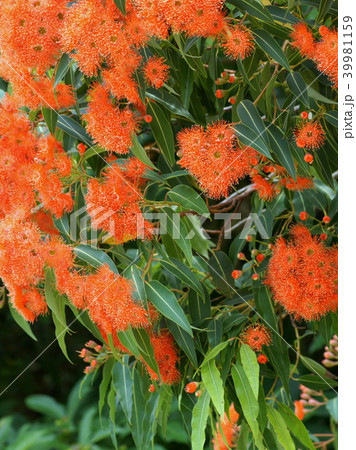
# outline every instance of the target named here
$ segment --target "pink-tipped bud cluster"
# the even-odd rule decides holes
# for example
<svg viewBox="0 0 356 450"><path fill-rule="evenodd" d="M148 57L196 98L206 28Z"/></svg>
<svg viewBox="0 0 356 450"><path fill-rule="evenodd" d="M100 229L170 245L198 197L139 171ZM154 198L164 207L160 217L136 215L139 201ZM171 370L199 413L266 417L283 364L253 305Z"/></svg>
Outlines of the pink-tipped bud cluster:
<svg viewBox="0 0 356 450"><path fill-rule="evenodd" d="M325 401L323 401L323 394L321 391L317 391L309 388L303 385L300 385L299 387L301 391L300 397L300 401L304 408L305 413L309 411L305 408L309 406L309 407L313 408L321 406L325 404ZM319 396L319 399L314 398Z"/></svg>
<svg viewBox="0 0 356 450"><path fill-rule="evenodd" d="M85 375L91 373L103 364L105 363L109 356L107 352L107 347L99 344L92 340L89 340L85 345L86 348L84 348L79 352L79 357L84 359L82 360L90 365L85 367L84 371Z"/></svg>
<svg viewBox="0 0 356 450"><path fill-rule="evenodd" d="M324 347L325 352L324 353L324 359L322 363L325 367L330 368L338 365L338 336L334 335L332 339L330 340L329 345Z"/></svg>

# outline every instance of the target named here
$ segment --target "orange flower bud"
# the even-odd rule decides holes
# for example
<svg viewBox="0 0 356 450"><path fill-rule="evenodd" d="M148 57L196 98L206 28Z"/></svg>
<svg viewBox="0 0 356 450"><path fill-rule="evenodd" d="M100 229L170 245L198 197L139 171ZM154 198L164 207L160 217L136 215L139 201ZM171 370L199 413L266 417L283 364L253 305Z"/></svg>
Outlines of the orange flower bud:
<svg viewBox="0 0 356 450"><path fill-rule="evenodd" d="M185 391L188 393L194 393L197 389L199 385L199 383L195 382L192 382L188 383L185 387Z"/></svg>

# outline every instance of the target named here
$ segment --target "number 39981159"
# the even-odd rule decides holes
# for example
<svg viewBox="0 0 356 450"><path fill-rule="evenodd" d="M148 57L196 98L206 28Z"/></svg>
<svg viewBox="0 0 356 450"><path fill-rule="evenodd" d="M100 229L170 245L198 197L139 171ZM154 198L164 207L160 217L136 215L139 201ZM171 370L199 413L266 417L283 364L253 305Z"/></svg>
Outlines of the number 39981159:
<svg viewBox="0 0 356 450"><path fill-rule="evenodd" d="M352 68L353 70L352 61L352 32L353 26L352 21L352 17L348 16L343 16L343 46L342 52L343 70L343 78L352 78Z"/></svg>

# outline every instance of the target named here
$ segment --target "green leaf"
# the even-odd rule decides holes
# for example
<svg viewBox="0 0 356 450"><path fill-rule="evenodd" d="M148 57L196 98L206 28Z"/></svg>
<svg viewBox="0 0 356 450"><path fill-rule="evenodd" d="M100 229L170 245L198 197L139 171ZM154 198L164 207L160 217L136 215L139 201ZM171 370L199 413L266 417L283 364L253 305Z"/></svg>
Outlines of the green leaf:
<svg viewBox="0 0 356 450"><path fill-rule="evenodd" d="M114 1L116 5L123 15L126 15L126 0L114 0Z"/></svg>
<svg viewBox="0 0 356 450"><path fill-rule="evenodd" d="M132 331L139 350L142 358L154 372L159 373L158 365L154 355L154 350L153 350L150 338L147 332L143 329L137 329L133 328Z"/></svg>
<svg viewBox="0 0 356 450"><path fill-rule="evenodd" d="M274 20L266 8L259 2L255 0L228 0L227 4L228 3L238 7L243 13L247 12L252 16L257 18L268 23L274 24Z"/></svg>
<svg viewBox="0 0 356 450"><path fill-rule="evenodd" d="M278 402L277 404L281 415L291 433L309 450L314 450L314 445L305 426L301 420L297 418L293 411L286 405L282 403Z"/></svg>
<svg viewBox="0 0 356 450"><path fill-rule="evenodd" d="M201 367L201 374L203 382L220 417L223 417L224 413L224 393L223 384L220 375L220 373L216 366L215 361L212 359L205 364Z"/></svg>
<svg viewBox="0 0 356 450"><path fill-rule="evenodd" d="M54 276L51 271L47 271L46 275L45 284L45 292L46 302L49 308L52 312L52 317L55 327L55 335L59 345L63 353L70 362L71 361L68 355L65 340L65 336L69 329L68 328L66 322L66 317L65 310L66 302L64 297L58 293L55 289L55 285Z"/></svg>
<svg viewBox="0 0 356 450"><path fill-rule="evenodd" d="M36 341L37 341L37 339L33 332L29 323L13 306L10 300L8 303L10 312L12 316L15 321L30 337Z"/></svg>
<svg viewBox="0 0 356 450"><path fill-rule="evenodd" d="M53 398L47 395L37 394L31 395L26 397L25 400L26 406L30 409L46 416L51 419L58 420L63 419L65 415L65 409L63 405L59 403Z"/></svg>
<svg viewBox="0 0 356 450"><path fill-rule="evenodd" d="M289 73L286 79L288 86L292 93L296 96L295 100L299 98L305 106L310 107L309 97L308 96L307 89L307 85L302 76L299 72L293 72Z"/></svg>
<svg viewBox="0 0 356 450"><path fill-rule="evenodd" d="M137 343L134 335L133 330L130 326L127 330L117 332L117 335L122 345L126 348L138 359L140 359L140 349L138 343Z"/></svg>
<svg viewBox="0 0 356 450"><path fill-rule="evenodd" d="M259 366L255 352L251 348L251 347L246 344L242 344L240 350L241 364L242 362L243 369L249 381L251 388L256 399L258 399L259 385L259 370L260 370Z"/></svg>
<svg viewBox="0 0 356 450"><path fill-rule="evenodd" d="M178 345L179 345L190 360L195 368L199 365L198 364L196 352L194 346L194 341L192 337L184 330L180 327L175 324L174 322L167 320L167 324L169 329Z"/></svg>
<svg viewBox="0 0 356 450"><path fill-rule="evenodd" d="M244 144L248 146L253 148L263 155L270 159L273 159L269 149L262 138L254 131L245 125L243 124L238 124L234 126L238 139Z"/></svg>
<svg viewBox="0 0 356 450"><path fill-rule="evenodd" d="M308 96L314 99L323 103L332 104L338 105L336 104L338 103L324 96L314 89L312 87L308 86L307 90Z"/></svg>
<svg viewBox="0 0 356 450"><path fill-rule="evenodd" d="M189 264L192 264L192 251L191 244L186 227L182 221L181 222L180 214L167 207L163 207L162 211L166 216L161 218L161 235L167 233L172 239L177 246L182 250L185 256L188 260Z"/></svg>
<svg viewBox="0 0 356 450"><path fill-rule="evenodd" d="M116 362L112 370L112 378L114 387L125 415L128 422L131 423L132 407L132 383L131 373L128 367L129 357L127 354L123 358L122 362Z"/></svg>
<svg viewBox="0 0 356 450"><path fill-rule="evenodd" d="M135 156L143 163L149 167L153 169L157 168L155 166L149 158L145 150L139 141L136 134L134 134L131 139L133 146L132 144L131 150L134 155Z"/></svg>
<svg viewBox="0 0 356 450"><path fill-rule="evenodd" d="M329 400L326 406L326 408L329 412L331 416L336 423L338 422L338 397L332 398L334 399Z"/></svg>
<svg viewBox="0 0 356 450"><path fill-rule="evenodd" d="M332 389L337 386L338 383L334 380L328 378L323 380L318 376L316 375L305 375L300 377L297 381L301 384L306 386L314 390L321 391L325 390Z"/></svg>
<svg viewBox="0 0 356 450"><path fill-rule="evenodd" d="M283 419L280 413L274 408L271 405L267 404L267 412L268 418L274 429L277 435L279 441L285 450L295 450L295 446L291 436L288 430L286 423Z"/></svg>
<svg viewBox="0 0 356 450"><path fill-rule="evenodd" d="M336 111L327 111L323 116L330 124L336 127L338 126L338 112Z"/></svg>
<svg viewBox="0 0 356 450"><path fill-rule="evenodd" d="M235 293L233 288L234 284L234 281L231 275L233 268L232 262L224 252L218 251L219 252L214 252L208 263L209 270L217 287L225 294L230 297Z"/></svg>
<svg viewBox="0 0 356 450"><path fill-rule="evenodd" d="M252 31L254 32L256 42L263 51L264 51L273 59L288 70L291 70L287 59L281 47L275 40L267 31L260 29Z"/></svg>
<svg viewBox="0 0 356 450"><path fill-rule="evenodd" d="M267 129L270 145L273 150L273 152L277 157L279 162L288 172L295 180L296 178L296 170L294 161L292 157L291 150L288 141L284 137L280 129L273 124L268 124Z"/></svg>
<svg viewBox="0 0 356 450"><path fill-rule="evenodd" d="M215 358L229 343L230 341L228 340L223 342L222 342L217 345L212 349L207 352L203 361L201 365L202 366L207 363L211 360Z"/></svg>
<svg viewBox="0 0 356 450"><path fill-rule="evenodd" d="M252 431L255 441L256 445L260 448L264 448L262 444L262 437L260 432L258 426L257 418L259 413L259 405L257 400L255 397L250 384L241 364L236 363L232 368L231 372L237 396L241 405L242 410L245 418L249 425Z"/></svg>
<svg viewBox="0 0 356 450"><path fill-rule="evenodd" d="M168 196L172 201L177 203L183 206L185 210L192 210L197 212L202 215L209 214L209 210L206 204L200 195L195 190L188 186L184 185L178 185L168 192Z"/></svg>
<svg viewBox="0 0 356 450"><path fill-rule="evenodd" d="M205 434L205 430L209 413L210 399L209 393L206 389L198 399L198 400L193 409L192 420L192 430L191 439L192 450L203 450L206 438Z"/></svg>
<svg viewBox="0 0 356 450"><path fill-rule="evenodd" d="M253 103L249 100L242 100L237 107L237 111L240 118L244 125L251 129L260 137L266 142L268 139L265 125L260 116L256 108Z"/></svg>
<svg viewBox="0 0 356 450"><path fill-rule="evenodd" d="M86 143L87 145L92 146L93 142L89 135L87 134L85 129L75 120L70 117L63 115L58 115L57 127L59 128L68 134Z"/></svg>
<svg viewBox="0 0 356 450"><path fill-rule="evenodd" d="M85 244L81 244L74 248L74 252L79 259L86 262L92 266L97 268L106 263L114 273L118 273L117 267L111 258L103 251L98 248L94 247Z"/></svg>
<svg viewBox="0 0 356 450"><path fill-rule="evenodd" d="M175 158L174 137L170 121L168 120L166 115L162 109L159 105L149 101L147 108L147 113L151 115L153 119L150 124L154 137L160 148L164 157L168 163L172 166L175 164Z"/></svg>
<svg viewBox="0 0 356 450"><path fill-rule="evenodd" d="M52 135L56 134L55 133L58 117L58 112L51 108L46 108L42 107L42 114L49 130Z"/></svg>
<svg viewBox="0 0 356 450"><path fill-rule="evenodd" d="M166 317L174 322L186 331L189 335L193 337L192 330L183 310L179 304L174 294L166 287L159 282L154 280L149 283L146 282L146 289L147 295L149 299L158 310L160 312Z"/></svg>
<svg viewBox="0 0 356 450"><path fill-rule="evenodd" d="M326 368L312 359L305 356L300 356L300 360L304 366L305 367L310 371L319 376L323 378L329 378L331 374L330 373ZM333 374L332 377L334 377Z"/></svg>
<svg viewBox="0 0 356 450"><path fill-rule="evenodd" d="M105 363L103 367L102 374L102 380L99 386L99 398L98 407L99 417L101 417L103 406L104 408L106 397L106 393L112 378L112 369L115 362L114 358L109 358Z"/></svg>
<svg viewBox="0 0 356 450"><path fill-rule="evenodd" d="M167 109L175 115L183 117L193 122L195 121L192 116L189 112L180 102L177 98L170 94L164 91L160 91L149 87L146 91L146 96L151 99L156 101L161 104Z"/></svg>
<svg viewBox="0 0 356 450"><path fill-rule="evenodd" d="M71 59L69 55L65 53L63 53L55 69L55 79L54 86L55 88L62 79L63 79L68 70L72 60Z"/></svg>
<svg viewBox="0 0 356 450"><path fill-rule="evenodd" d="M147 297L144 284L144 281L142 277L142 273L138 268L136 265L132 264L126 268L122 275L126 278L130 279L133 283L135 288L133 295L134 299L139 301L144 305L146 305L147 301Z"/></svg>
<svg viewBox="0 0 356 450"><path fill-rule="evenodd" d="M191 271L183 263L178 260L174 258L170 258L170 260L160 260L162 266L176 277L182 281L197 292L200 296L204 298L204 291L201 283Z"/></svg>

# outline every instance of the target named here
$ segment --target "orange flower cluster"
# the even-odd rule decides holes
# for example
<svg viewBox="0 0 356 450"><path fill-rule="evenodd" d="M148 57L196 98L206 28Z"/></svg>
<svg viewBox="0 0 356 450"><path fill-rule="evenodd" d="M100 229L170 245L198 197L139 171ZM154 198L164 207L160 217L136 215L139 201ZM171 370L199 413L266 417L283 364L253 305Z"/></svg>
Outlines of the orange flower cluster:
<svg viewBox="0 0 356 450"><path fill-rule="evenodd" d="M21 211L22 216L28 216L38 199L46 210L59 217L66 211L70 211L74 205L70 193L62 193L64 186L60 178L70 176L72 164L71 160L64 151L61 144L50 135L38 138L31 128L31 123L24 114L19 110L11 97L6 96L0 104L0 190L1 194L0 201L0 218L16 214Z"/></svg>
<svg viewBox="0 0 356 450"><path fill-rule="evenodd" d="M253 36L250 30L243 25L239 24L234 26L225 28L222 37L221 41L222 41L221 45L227 55L233 59L243 59L249 55L253 50L254 46L253 41Z"/></svg>
<svg viewBox="0 0 356 450"><path fill-rule="evenodd" d="M321 36L321 40L316 41L312 33L309 29L306 24L300 22L293 27L293 32L291 33L292 43L291 45L299 50L302 55L314 61L318 70L326 74L335 87L337 87L338 81L338 34L337 30L331 30L324 26L319 27L319 33Z"/></svg>
<svg viewBox="0 0 356 450"><path fill-rule="evenodd" d="M276 301L284 307L287 312L295 316L298 320L303 319L308 321L317 320L329 312L337 309L337 247L328 248L317 237L313 237L308 229L302 225L296 225L291 232L291 240L287 243L284 238L279 238L273 248L273 254L268 267L266 282L270 287Z"/></svg>
<svg viewBox="0 0 356 450"><path fill-rule="evenodd" d="M67 4L67 0L43 0L39 1L27 0L3 0L0 5L0 21L7 24L0 28L0 47L2 57L0 61L0 76L12 83L14 98L19 106L27 106L33 109L43 106L58 109L69 107L74 103L72 88L63 84L54 87L53 82L44 73L53 66L60 55L60 29L62 25Z"/></svg>
<svg viewBox="0 0 356 450"><path fill-rule="evenodd" d="M325 132L321 126L318 121L310 121L305 123L301 123L294 131L294 136L296 143L298 147L303 148L310 150L315 150L319 148L324 144L325 140Z"/></svg>
<svg viewBox="0 0 356 450"><path fill-rule="evenodd" d="M142 183L142 179L146 166L135 158L128 160L125 167L121 167L117 165L112 166L105 171L105 179L103 183L97 179L91 179L88 184L88 191L85 199L87 204L88 212L91 218L93 229L102 229L106 231L115 238L116 242L121 243L139 237L144 238L150 238L152 235L152 229L151 224L144 219L140 207L140 201L142 198L139 187Z"/></svg>
<svg viewBox="0 0 356 450"><path fill-rule="evenodd" d="M160 333L160 335L154 334L151 335L151 343L154 351L154 355L157 362L162 382L166 384L173 384L179 381L180 377L180 373L177 367L177 364L179 360L173 337L168 331ZM145 363L145 366L152 380L159 380L159 376Z"/></svg>
<svg viewBox="0 0 356 450"><path fill-rule="evenodd" d="M239 419L239 415L236 411L233 402L229 408L229 418L225 411L224 416L219 422L216 423L216 436L212 440L214 450L228 450L235 447L237 442L238 436L238 430L237 423Z"/></svg>
<svg viewBox="0 0 356 450"><path fill-rule="evenodd" d="M257 324L250 325L245 329L241 335L242 342L250 346L254 351L259 352L262 350L263 345L269 346L272 341L271 337L271 333L268 328L261 324L257 323Z"/></svg>
<svg viewBox="0 0 356 450"><path fill-rule="evenodd" d="M248 147L240 148L234 131L231 125L223 121L219 121L209 125L206 130L200 126L195 126L189 129L185 129L178 133L177 138L180 149L178 153L181 158L178 164L187 169L192 175L196 177L201 187L209 197L214 198L226 197L232 185L236 183L249 173L250 165L250 158L255 156L256 152Z"/></svg>
<svg viewBox="0 0 356 450"><path fill-rule="evenodd" d="M165 64L163 58L156 56L152 56L154 57L149 58L144 67L144 73L145 77L149 84L156 88L161 88L168 77L168 72L169 66Z"/></svg>
<svg viewBox="0 0 356 450"><path fill-rule="evenodd" d="M89 107L87 113L83 115L83 119L87 121L87 130L98 144L111 152L123 154L128 153L132 143L131 139L137 128L137 121L132 111L128 108L121 109L113 105L108 92L101 84L95 84L90 93Z"/></svg>

